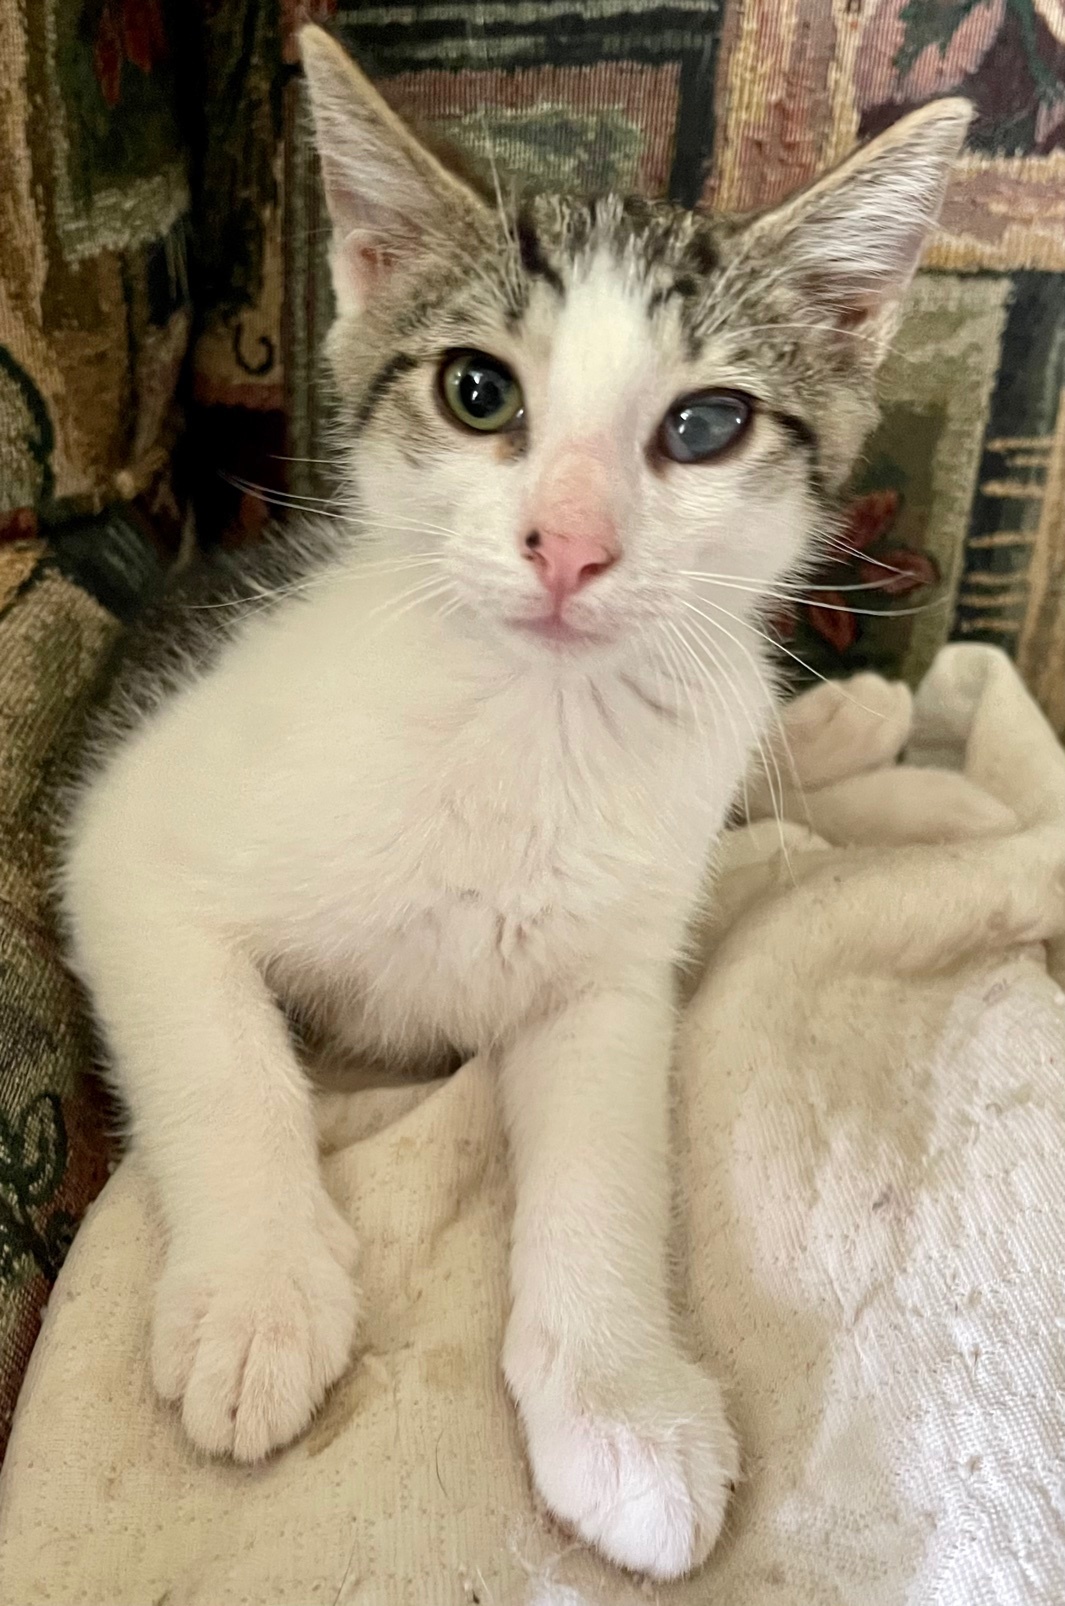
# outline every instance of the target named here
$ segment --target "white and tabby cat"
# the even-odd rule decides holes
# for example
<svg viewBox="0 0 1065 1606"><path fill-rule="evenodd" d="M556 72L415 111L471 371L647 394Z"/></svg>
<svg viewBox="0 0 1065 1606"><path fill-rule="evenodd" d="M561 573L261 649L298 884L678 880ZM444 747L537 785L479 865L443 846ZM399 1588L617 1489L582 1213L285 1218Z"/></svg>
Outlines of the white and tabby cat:
<svg viewBox="0 0 1065 1606"><path fill-rule="evenodd" d="M873 379L968 122L968 105L952 100L918 111L798 198L755 220L712 220L661 202L532 197L513 209L482 199L414 141L330 38L308 28L302 42L333 229L332 265L339 312L329 342L347 494L334 516L260 563L258 584L224 570L217 598L259 597L250 609L167 603L142 628L115 693L128 709L77 796L64 859L63 895L74 964L93 996L137 1150L157 1183L169 1239L152 1327L154 1380L202 1449L253 1461L297 1436L354 1353L358 1312L354 1240L319 1180L311 1093L285 1015L353 1048L421 1060L452 1049L496 1057L516 1180L511 1312L503 1360L541 1495L559 1517L618 1563L667 1579L702 1562L721 1527L738 1454L716 1384L683 1355L672 1331L664 1250L671 1202L667 1115L674 979L710 852L771 707L760 618L830 525L832 499L874 416Z"/></svg>

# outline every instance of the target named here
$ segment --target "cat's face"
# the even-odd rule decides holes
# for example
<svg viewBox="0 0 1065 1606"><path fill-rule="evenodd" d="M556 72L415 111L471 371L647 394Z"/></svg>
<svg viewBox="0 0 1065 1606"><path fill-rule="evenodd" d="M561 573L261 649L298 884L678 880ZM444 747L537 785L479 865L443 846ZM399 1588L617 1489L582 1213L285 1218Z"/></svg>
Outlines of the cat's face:
<svg viewBox="0 0 1065 1606"><path fill-rule="evenodd" d="M753 290L751 272L688 215L606 199L595 207L546 201L527 206L506 228L492 211L462 240L441 237L427 262L365 317L339 323L332 346L341 390L353 406L352 457L367 523L396 533L396 545L440 562L411 570L412 584L435 575L449 583L440 600L461 599L461 611L521 652L570 656L629 648L646 632L684 640L706 623L694 609L746 612L801 557L824 514L825 451L836 468L840 427L822 444L817 424L833 390L831 374L803 359L804 329L795 326L787 298ZM853 445L868 418L865 410L837 380L835 410ZM728 575L746 589L694 577Z"/></svg>
<svg viewBox="0 0 1065 1606"><path fill-rule="evenodd" d="M957 101L920 115L908 138L895 133L791 206L749 223L712 222L668 205L606 197L592 203L542 197L511 212L484 202L442 170L388 114L331 41L311 29L303 41L335 234L332 263L340 310L329 348L341 400L341 429L366 523L409 561L410 589L521 656L567 662L653 651L678 659L728 634L730 616L749 617L796 571L830 525L830 502L873 418L873 377L968 116Z"/></svg>

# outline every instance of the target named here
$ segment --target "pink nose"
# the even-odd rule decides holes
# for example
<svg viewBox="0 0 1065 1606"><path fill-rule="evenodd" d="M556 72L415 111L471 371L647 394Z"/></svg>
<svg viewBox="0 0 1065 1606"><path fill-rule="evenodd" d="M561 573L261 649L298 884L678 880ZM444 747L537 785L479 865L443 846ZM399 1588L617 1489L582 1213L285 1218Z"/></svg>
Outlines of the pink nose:
<svg viewBox="0 0 1065 1606"><path fill-rule="evenodd" d="M533 562L538 578L558 606L566 599L612 566L620 554L612 527L604 527L569 533L548 528L533 530L524 538L525 555Z"/></svg>

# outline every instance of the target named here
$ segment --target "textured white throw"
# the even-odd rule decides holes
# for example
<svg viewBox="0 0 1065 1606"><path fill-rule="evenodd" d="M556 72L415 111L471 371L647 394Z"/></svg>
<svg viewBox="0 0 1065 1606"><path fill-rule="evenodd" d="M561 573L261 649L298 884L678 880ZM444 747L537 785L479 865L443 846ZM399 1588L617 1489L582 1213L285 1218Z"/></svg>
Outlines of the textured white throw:
<svg viewBox="0 0 1065 1606"><path fill-rule="evenodd" d="M685 1013L678 1054L678 1303L691 1344L725 1381L744 1452L744 1475L722 1544L697 1578L653 1590L610 1570L536 1512L498 1362L506 1303L508 1175L490 1075L476 1060L443 1084L370 1087L321 1100L328 1183L363 1237L367 1348L302 1441L258 1470L204 1463L187 1446L175 1416L153 1398L147 1374L147 1311L160 1248L148 1187L134 1164L123 1162L84 1224L55 1290L22 1396L0 1489L0 1602L14 1606L648 1606L1062 1606L1065 1601L1065 995L1052 978L1065 979L1065 757L1004 658L987 648L948 647L916 698L871 676L806 695L788 711L788 735L805 794L786 788L788 863L768 820L729 835L705 943L708 962Z"/></svg>

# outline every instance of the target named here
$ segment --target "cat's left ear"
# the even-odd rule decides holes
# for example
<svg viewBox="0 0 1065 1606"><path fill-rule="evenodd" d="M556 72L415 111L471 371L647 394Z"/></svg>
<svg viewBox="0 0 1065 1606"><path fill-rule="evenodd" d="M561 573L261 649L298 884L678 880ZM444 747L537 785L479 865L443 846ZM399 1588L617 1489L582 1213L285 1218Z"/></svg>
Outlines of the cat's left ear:
<svg viewBox="0 0 1065 1606"><path fill-rule="evenodd" d="M331 259L334 288L341 313L360 312L389 274L412 259L432 233L461 226L461 217L482 208L479 198L420 145L339 45L323 29L309 24L301 30L299 41L333 232Z"/></svg>
<svg viewBox="0 0 1065 1606"><path fill-rule="evenodd" d="M749 225L746 236L771 251L775 262L791 267L819 311L843 329L866 335L876 361L883 356L898 321L900 301L916 270L926 238L938 218L952 165L961 149L974 109L967 100L951 99L934 102L906 116L813 185Z"/></svg>

